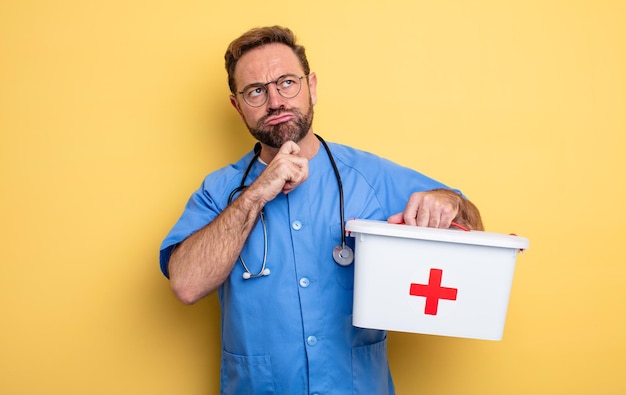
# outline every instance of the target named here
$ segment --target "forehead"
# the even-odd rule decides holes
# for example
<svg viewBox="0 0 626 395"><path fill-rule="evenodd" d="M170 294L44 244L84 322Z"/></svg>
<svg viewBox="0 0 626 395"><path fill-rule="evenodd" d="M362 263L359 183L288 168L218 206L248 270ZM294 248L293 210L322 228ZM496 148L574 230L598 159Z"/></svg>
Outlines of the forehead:
<svg viewBox="0 0 626 395"><path fill-rule="evenodd" d="M303 74L303 70L298 58L291 48L283 44L276 43L272 43L255 48L245 53L238 61L235 69L234 76L237 86L242 87L255 82L268 82L274 80L282 75L292 73L299 74Z"/></svg>

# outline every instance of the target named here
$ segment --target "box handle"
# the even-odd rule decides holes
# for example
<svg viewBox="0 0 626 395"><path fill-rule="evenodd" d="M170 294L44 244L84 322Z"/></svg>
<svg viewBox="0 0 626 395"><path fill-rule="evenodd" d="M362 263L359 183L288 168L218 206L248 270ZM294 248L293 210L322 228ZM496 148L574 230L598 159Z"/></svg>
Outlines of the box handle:
<svg viewBox="0 0 626 395"><path fill-rule="evenodd" d="M461 230L465 231L469 231L471 230L453 221L451 222L451 226L453 226Z"/></svg>

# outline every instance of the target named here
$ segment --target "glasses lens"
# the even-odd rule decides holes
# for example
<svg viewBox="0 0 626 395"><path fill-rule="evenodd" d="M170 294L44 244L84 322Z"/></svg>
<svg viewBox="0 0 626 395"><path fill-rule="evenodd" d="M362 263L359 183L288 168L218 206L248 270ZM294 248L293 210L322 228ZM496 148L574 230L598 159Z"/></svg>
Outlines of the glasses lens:
<svg viewBox="0 0 626 395"><path fill-rule="evenodd" d="M256 107L260 106L264 104L267 98L267 87L261 84L257 85L252 85L245 88L242 93L244 100L251 106Z"/></svg>
<svg viewBox="0 0 626 395"><path fill-rule="evenodd" d="M290 74L281 77L276 81L276 85L279 93L286 98L292 98L296 96L300 92L301 86L301 77L294 75Z"/></svg>

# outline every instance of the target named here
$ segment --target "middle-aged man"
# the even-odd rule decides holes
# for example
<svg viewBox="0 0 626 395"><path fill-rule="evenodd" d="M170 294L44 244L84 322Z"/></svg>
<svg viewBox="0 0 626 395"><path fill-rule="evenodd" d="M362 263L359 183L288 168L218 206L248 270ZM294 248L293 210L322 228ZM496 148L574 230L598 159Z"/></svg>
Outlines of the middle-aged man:
<svg viewBox="0 0 626 395"><path fill-rule="evenodd" d="M353 273L350 257L342 254L334 261L335 246L342 245L342 219L347 218L373 219L412 225L448 228L453 221L472 229L483 229L478 209L459 193L424 175L371 154L342 145L325 142L312 131L313 108L317 101L316 92L317 76L310 71L304 48L297 44L290 29L274 26L250 30L232 42L225 55L232 104L258 143L255 149L236 162L208 175L201 186L191 197L181 217L163 242L161 249L161 268L177 297L185 303L193 303L217 290L222 312L221 388L222 394L393 394L394 389L388 365L385 331L352 327Z"/></svg>

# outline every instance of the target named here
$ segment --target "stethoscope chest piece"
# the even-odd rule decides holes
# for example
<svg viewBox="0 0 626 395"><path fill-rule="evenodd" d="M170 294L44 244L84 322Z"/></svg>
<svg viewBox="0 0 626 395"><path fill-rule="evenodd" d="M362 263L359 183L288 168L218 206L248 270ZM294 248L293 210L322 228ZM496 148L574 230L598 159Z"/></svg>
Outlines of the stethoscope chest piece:
<svg viewBox="0 0 626 395"><path fill-rule="evenodd" d="M333 250L333 257L336 263L341 266L347 266L351 265L354 259L354 255L353 251L349 246L345 245L337 245Z"/></svg>

